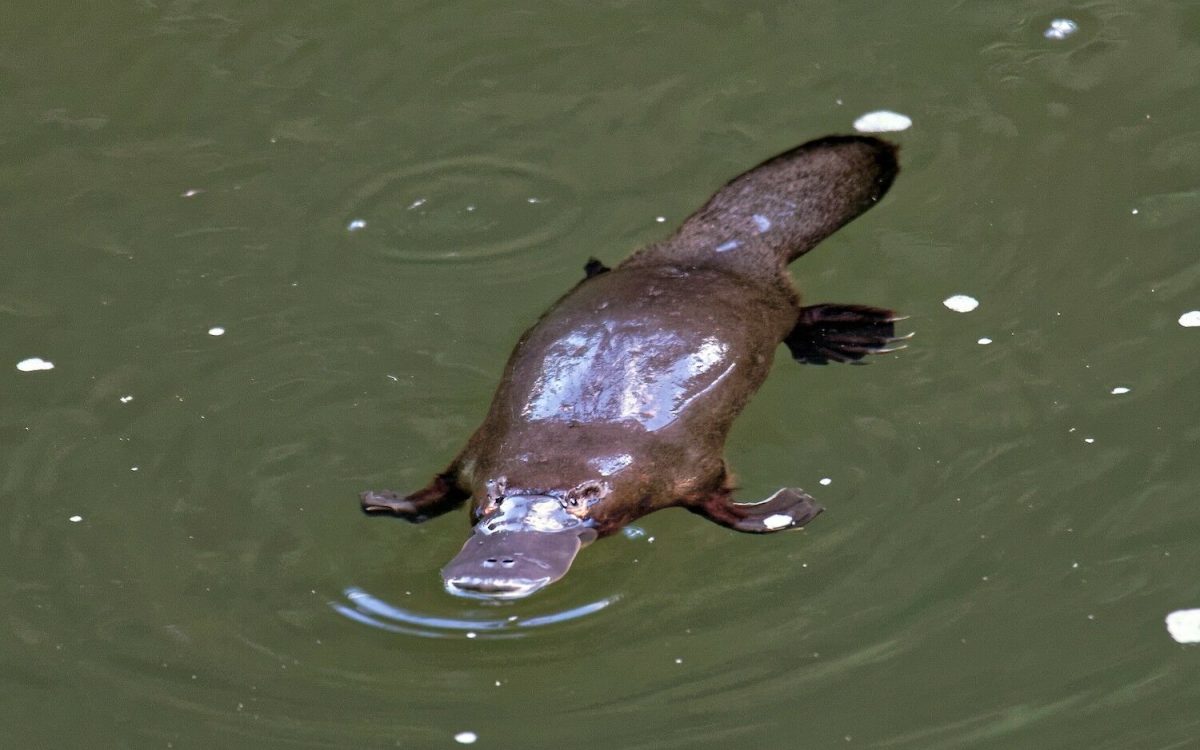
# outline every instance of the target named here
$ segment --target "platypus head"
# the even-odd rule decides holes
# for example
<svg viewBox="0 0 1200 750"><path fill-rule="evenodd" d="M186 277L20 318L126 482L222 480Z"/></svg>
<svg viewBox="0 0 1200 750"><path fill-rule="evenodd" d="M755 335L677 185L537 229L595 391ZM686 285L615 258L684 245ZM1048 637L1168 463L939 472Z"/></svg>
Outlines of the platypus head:
<svg viewBox="0 0 1200 750"><path fill-rule="evenodd" d="M477 512L481 517L463 548L441 571L447 591L455 595L492 599L514 599L528 596L565 575L579 550L598 536L588 520L568 510L574 498L566 499L547 494L508 494L489 498Z"/></svg>

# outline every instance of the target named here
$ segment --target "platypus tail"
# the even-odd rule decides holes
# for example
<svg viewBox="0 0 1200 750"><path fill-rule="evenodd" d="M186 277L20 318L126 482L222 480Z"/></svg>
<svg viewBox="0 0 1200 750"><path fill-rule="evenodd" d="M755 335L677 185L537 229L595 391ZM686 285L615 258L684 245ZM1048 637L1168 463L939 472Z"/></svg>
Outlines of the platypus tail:
<svg viewBox="0 0 1200 750"><path fill-rule="evenodd" d="M879 201L888 190L898 172L897 147L885 141L866 136L829 136L803 144L776 156L730 181L666 240L645 247L622 264L627 267L666 264L699 267L723 267L750 276L776 276L791 262Z"/></svg>

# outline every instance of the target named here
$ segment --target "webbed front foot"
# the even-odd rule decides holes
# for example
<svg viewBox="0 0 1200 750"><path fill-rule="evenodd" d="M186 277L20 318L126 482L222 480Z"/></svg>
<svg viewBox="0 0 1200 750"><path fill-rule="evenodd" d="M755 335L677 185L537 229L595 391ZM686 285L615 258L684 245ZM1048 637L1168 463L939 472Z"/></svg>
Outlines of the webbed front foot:
<svg viewBox="0 0 1200 750"><path fill-rule="evenodd" d="M370 490L360 493L360 499L363 511L369 514L381 514L386 513L401 516L418 515L417 505L405 496L390 490Z"/></svg>
<svg viewBox="0 0 1200 750"><path fill-rule="evenodd" d="M825 509L816 503L811 496L797 488L782 488L767 499L756 503L735 503L727 491L717 493L699 504L688 506L689 510L704 516L721 525L746 533L766 533L804 527Z"/></svg>
<svg viewBox="0 0 1200 750"><path fill-rule="evenodd" d="M405 495L390 490L368 491L360 493L361 510L370 515L393 515L415 523L419 523L458 507L470 497L469 493L460 488L450 475L437 475L424 489Z"/></svg>

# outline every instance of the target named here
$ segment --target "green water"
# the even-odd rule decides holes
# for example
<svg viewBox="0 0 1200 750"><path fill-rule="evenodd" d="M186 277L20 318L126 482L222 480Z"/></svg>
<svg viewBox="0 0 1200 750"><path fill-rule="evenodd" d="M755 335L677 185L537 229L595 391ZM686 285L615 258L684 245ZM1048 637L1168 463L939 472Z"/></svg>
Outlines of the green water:
<svg viewBox="0 0 1200 750"><path fill-rule="evenodd" d="M1200 428L1197 421L1200 332L1177 321L1200 306L1200 4L1164 2L531 3L242 3L225 0L52 4L15 0L0 25L0 672L3 747L194 748L450 748L468 730L479 748L1200 748L1200 647L1177 644L1163 625L1169 611L1200 607ZM589 255L611 262L667 231L726 179L768 156L881 108L906 113L901 176L885 202L792 267L809 300L887 305L909 315L912 347L863 367L800 367L782 357L727 446L747 499L789 484L807 488L829 511L803 533L740 536L678 510L644 518L640 536L605 539L584 552L567 579L525 602L493 607L445 595L436 572L466 538L465 512L420 526L360 515L355 493L369 487L417 488L451 457L483 414L511 343L548 303L577 280ZM1079 31L1060 41L1042 36L1054 17L1074 19ZM978 298L978 310L958 314L942 305L954 293ZM33 356L54 362L50 371L18 371Z"/></svg>

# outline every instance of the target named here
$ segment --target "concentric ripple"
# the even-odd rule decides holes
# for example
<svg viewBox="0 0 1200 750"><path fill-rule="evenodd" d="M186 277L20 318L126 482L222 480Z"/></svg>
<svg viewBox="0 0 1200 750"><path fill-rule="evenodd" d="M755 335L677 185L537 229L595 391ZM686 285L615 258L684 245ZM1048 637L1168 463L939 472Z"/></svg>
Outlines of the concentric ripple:
<svg viewBox="0 0 1200 750"><path fill-rule="evenodd" d="M481 610L478 616L451 617L424 613L391 604L354 585L343 590L348 603L332 600L328 605L340 614L352 620L386 631L422 637L435 638L460 637L498 639L522 637L528 630L575 620L599 612L620 599L615 595L560 611L525 617L514 615L503 617L491 617Z"/></svg>
<svg viewBox="0 0 1200 750"><path fill-rule="evenodd" d="M434 161L388 171L361 185L348 200L338 221L357 239L368 242L381 254L404 261L450 262L515 254L565 235L581 216L574 188L561 178L533 165L482 156L470 156Z"/></svg>

